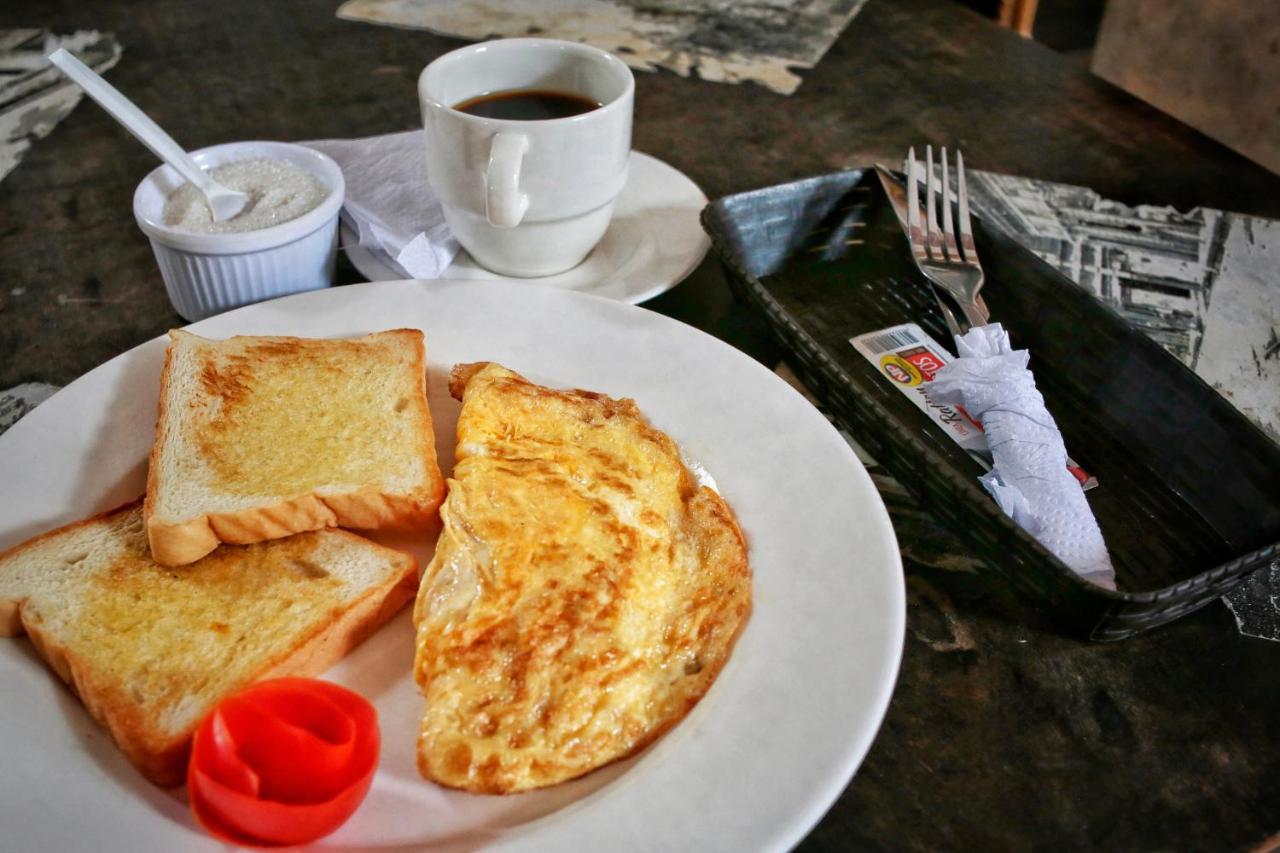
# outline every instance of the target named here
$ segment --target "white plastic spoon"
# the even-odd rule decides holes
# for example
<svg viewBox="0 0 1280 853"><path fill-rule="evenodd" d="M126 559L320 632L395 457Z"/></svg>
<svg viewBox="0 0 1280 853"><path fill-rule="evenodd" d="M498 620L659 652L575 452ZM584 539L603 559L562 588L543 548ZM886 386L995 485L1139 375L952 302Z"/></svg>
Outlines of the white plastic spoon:
<svg viewBox="0 0 1280 853"><path fill-rule="evenodd" d="M150 118L113 86L64 49L60 48L48 56L49 61L70 78L159 158L172 167L203 194L216 222L221 222L236 216L250 200L249 194L232 190L216 182L192 160L186 152Z"/></svg>

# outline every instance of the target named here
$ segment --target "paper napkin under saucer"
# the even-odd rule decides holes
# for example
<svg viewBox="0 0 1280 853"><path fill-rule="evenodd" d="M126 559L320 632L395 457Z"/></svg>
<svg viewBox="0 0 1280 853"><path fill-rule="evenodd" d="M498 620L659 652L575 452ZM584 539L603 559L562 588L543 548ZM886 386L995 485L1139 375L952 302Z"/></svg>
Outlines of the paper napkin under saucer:
<svg viewBox="0 0 1280 853"><path fill-rule="evenodd" d="M313 141L302 143L331 157L341 168L346 185L346 195L341 217L358 235L359 244L389 266L402 270L407 278L429 279L441 277L460 249L444 219L442 208L427 182L424 131L416 130L386 135L347 140L341 139Z"/></svg>

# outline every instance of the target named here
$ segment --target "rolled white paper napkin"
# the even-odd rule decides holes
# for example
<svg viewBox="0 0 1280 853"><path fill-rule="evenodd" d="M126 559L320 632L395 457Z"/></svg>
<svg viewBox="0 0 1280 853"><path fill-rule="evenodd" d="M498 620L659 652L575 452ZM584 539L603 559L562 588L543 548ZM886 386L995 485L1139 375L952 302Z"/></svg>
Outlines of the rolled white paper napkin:
<svg viewBox="0 0 1280 853"><path fill-rule="evenodd" d="M385 263L404 272L406 278L430 279L440 277L453 261L460 248L445 221L441 205L427 183L423 130L346 140L342 139L312 141L301 143L333 158L342 170L346 186L346 195L341 217L357 233L359 245L375 254Z"/></svg>
<svg viewBox="0 0 1280 853"><path fill-rule="evenodd" d="M1002 510L1082 578L1107 589L1115 589L1115 576L1102 535L1079 483L1067 469L1067 455L1063 439L1028 369L1029 353L1024 350L1013 351L1007 334L999 323L976 327L956 339L958 357L939 370L925 391L931 400L960 404L983 425L994 462L993 469L980 479Z"/></svg>

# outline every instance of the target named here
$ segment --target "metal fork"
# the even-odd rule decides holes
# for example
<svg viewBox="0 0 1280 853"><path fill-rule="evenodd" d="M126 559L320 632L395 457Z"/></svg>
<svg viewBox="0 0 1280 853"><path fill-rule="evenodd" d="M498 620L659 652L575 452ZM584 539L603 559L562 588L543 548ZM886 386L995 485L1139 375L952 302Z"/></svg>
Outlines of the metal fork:
<svg viewBox="0 0 1280 853"><path fill-rule="evenodd" d="M962 154L956 153L958 229L953 228L947 156L945 147L941 149L941 187L934 169L932 146L926 148L926 206L923 212L919 206L914 147L909 150L905 171L907 177L908 233L911 250L919 268L928 279L956 302L968 326L981 325L988 323L989 313L979 294L985 280L973 240ZM945 301L939 300L944 316L953 334L962 334L964 329ZM941 226L936 215L941 212Z"/></svg>

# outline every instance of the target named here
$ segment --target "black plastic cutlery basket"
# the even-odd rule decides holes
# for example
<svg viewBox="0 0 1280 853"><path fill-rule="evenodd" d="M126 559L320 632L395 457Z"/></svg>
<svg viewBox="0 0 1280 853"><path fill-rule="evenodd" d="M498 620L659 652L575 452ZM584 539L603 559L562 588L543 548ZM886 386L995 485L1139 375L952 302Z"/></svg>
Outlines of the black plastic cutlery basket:
<svg viewBox="0 0 1280 853"><path fill-rule="evenodd" d="M1005 324L1016 347L1031 351L1031 369L1074 459L1101 483L1087 494L1115 565L1120 592L1111 592L1083 581L1001 512L977 480L983 469L878 372L848 341L855 336L912 321L948 348L951 341L931 291L911 261L904 237L872 169L837 173L726 197L705 208L702 219L738 298L765 318L803 379L843 427L931 511L966 540L976 555L1043 604L1071 631L1098 640L1119 640L1171 621L1221 596L1249 573L1280 557L1280 448L1200 378L1093 296L1008 237L975 223L977 247L987 274L983 294L994 320Z"/></svg>

